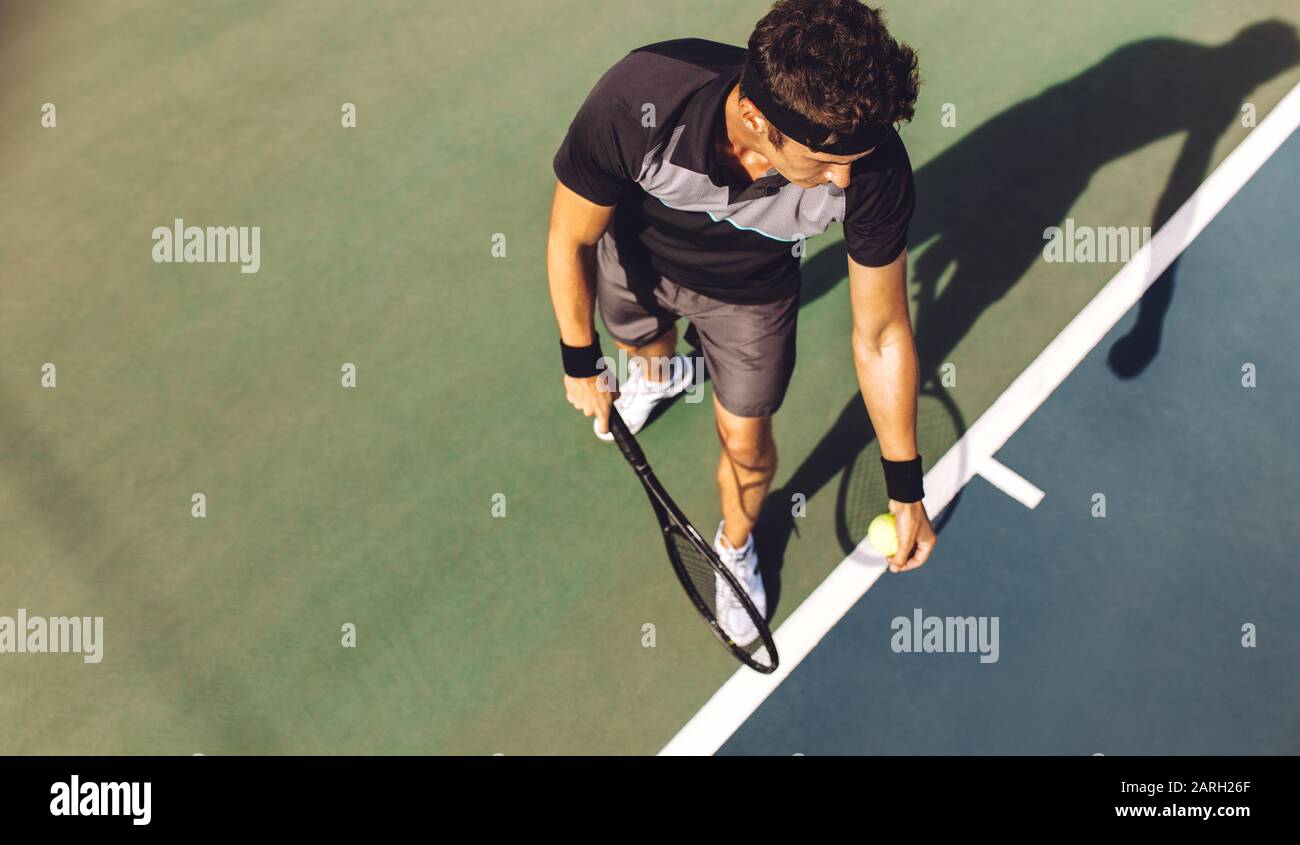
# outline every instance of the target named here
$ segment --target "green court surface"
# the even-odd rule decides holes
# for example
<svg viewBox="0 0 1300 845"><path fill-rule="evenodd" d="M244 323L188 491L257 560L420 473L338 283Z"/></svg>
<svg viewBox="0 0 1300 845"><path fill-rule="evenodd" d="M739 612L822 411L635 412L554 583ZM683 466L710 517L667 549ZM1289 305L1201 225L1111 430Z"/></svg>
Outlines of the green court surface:
<svg viewBox="0 0 1300 845"><path fill-rule="evenodd" d="M621 460L564 401L544 264L554 149L597 76L632 47L689 35L743 44L766 2L234 2L199 4L113 0L100 3L0 3L0 569L0 614L104 616L104 658L0 653L0 754L656 753L736 669L699 622L667 567L643 493ZM912 246L918 344L927 375L952 362L959 380L950 393L968 422L981 413L1117 270L1113 264L1045 265L1041 231L1069 217L1103 226L1159 226L1246 135L1241 105L1263 116L1300 80L1300 65L1263 42L1216 50L1244 28L1269 20L1300 25L1289 0L1044 3L916 0L885 7L893 33L919 50L924 86L915 121L902 132L918 176L919 205ZM782 462L775 488L808 496L808 514L779 546L778 625L847 553L835 530L836 424L856 411L843 249L834 230L813 241L806 263L798 369L776 426ZM640 437L660 476L702 527L716 524L716 441L709 403L674 405ZM154 264L150 231L180 217L189 225L260 225L262 266ZM340 128L342 104L356 104L357 128ZM57 128L41 127L42 104L57 106ZM191 517L193 493L206 494L207 518ZM339 385L344 363L356 364L357 387ZM41 387L44 364L57 365L57 388ZM340 646L344 624L356 625L357 647Z"/></svg>

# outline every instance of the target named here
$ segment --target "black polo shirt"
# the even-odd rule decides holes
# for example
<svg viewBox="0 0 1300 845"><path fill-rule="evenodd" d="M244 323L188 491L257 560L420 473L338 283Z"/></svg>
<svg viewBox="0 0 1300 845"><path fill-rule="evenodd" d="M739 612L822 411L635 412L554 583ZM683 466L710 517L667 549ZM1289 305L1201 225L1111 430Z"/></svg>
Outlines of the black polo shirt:
<svg viewBox="0 0 1300 845"><path fill-rule="evenodd" d="M795 243L825 231L832 221L842 221L848 254L863 266L887 266L903 251L914 204L912 169L900 137L894 132L869 155L853 163L848 189L826 184L808 190L789 183L773 169L756 181L746 182L720 165L715 154L715 139L725 132L725 100L739 79L744 49L700 39L682 39L643 47L629 54L602 76L576 115L554 160L555 174L569 189L598 205L617 206L612 229L623 259L646 261L663 275L685 287L727 302L765 302L783 298L798 290L800 279Z"/></svg>

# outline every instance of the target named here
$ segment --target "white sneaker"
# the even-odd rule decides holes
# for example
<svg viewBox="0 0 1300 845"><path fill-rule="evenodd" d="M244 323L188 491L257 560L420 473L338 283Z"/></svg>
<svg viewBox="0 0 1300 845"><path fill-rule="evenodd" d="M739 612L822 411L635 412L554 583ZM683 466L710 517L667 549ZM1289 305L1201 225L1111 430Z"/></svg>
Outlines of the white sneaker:
<svg viewBox="0 0 1300 845"><path fill-rule="evenodd" d="M613 403L632 434L639 433L656 406L680 394L694 380L694 367L691 358L675 353L668 361L668 379L663 382L652 382L647 379L639 359L633 359L628 363L629 379L619 387L619 398ZM592 427L599 439L609 442L613 442L613 434L599 432L599 419L594 419Z"/></svg>
<svg viewBox="0 0 1300 845"><path fill-rule="evenodd" d="M723 533L723 523L720 523L713 547L722 562L741 584L761 616L766 618L766 598L752 532L741 549L733 549ZM746 646L759 636L757 628L744 607L735 596L731 588L720 575L715 575L715 604L718 620L724 631L739 645Z"/></svg>

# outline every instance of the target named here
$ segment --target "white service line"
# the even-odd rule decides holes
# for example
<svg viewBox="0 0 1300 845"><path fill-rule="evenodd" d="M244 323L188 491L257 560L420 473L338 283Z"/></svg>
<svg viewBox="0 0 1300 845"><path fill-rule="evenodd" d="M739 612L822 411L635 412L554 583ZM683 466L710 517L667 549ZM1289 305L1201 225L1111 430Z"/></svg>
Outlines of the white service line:
<svg viewBox="0 0 1300 845"><path fill-rule="evenodd" d="M977 473L993 486L1030 509L1034 509L1041 502L1045 495L1043 491L990 455L981 464Z"/></svg>
<svg viewBox="0 0 1300 845"><path fill-rule="evenodd" d="M925 476L927 513L937 514L1026 421L1165 270L1300 125L1300 88L1298 84L1215 170L1148 243L1110 281L1017 378ZM886 570L884 561L863 541L782 624L774 636L781 662L778 671L766 676L742 666L660 751L660 755L709 755L715 753Z"/></svg>

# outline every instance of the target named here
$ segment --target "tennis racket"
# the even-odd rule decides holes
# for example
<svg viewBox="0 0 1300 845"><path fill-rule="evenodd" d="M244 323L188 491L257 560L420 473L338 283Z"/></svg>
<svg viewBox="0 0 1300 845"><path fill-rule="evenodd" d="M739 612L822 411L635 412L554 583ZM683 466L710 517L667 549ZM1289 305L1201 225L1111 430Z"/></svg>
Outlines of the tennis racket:
<svg viewBox="0 0 1300 845"><path fill-rule="evenodd" d="M842 474L837 498L836 519L837 535L843 549L849 554L865 537L868 525L874 517L889 510L879 442L872 432L870 438L852 459ZM933 383L922 389L918 397L917 418L918 451L923 457L924 469L928 471L965 433L964 419L956 405L943 387ZM955 509L960 496L960 492L937 514L929 514L934 531L938 534Z"/></svg>
<svg viewBox="0 0 1300 845"><path fill-rule="evenodd" d="M651 469L643 451L615 408L611 407L609 427L620 450L639 478L649 498L659 523L673 570L697 610L717 639L741 662L760 673L771 673L778 667L778 655L768 626L741 585L668 494Z"/></svg>

